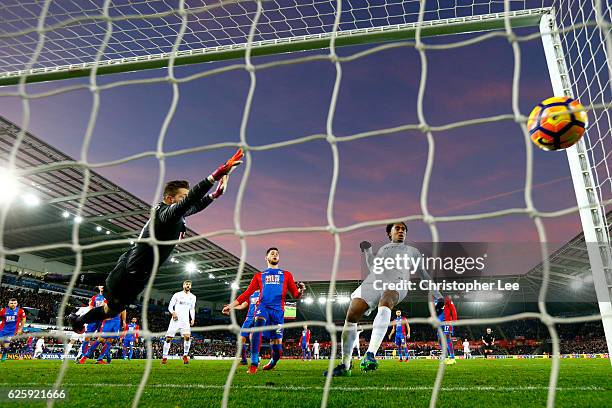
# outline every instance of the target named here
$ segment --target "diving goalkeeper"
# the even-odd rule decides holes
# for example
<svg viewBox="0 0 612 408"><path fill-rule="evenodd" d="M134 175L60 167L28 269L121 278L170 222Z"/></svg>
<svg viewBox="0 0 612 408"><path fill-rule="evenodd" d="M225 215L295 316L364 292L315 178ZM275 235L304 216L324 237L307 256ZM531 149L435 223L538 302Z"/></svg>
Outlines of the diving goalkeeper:
<svg viewBox="0 0 612 408"><path fill-rule="evenodd" d="M243 152L240 148L228 161L220 166L209 176L195 185L190 190L188 182L183 180L171 181L166 184L163 193L163 200L154 209L154 223L155 239L159 241L170 241L183 239L186 229L185 218L203 210L224 193L227 185L229 172L242 163ZM67 320L75 332L82 333L85 324L102 320L116 315L125 309L127 305L133 303L146 286L152 273L154 262L154 252L153 245L146 242L137 242L136 245L120 256L115 267L105 279L105 295L107 302L103 306L95 307L81 317L71 313ZM170 256L176 244L158 244L159 261L157 267L161 267ZM149 225L152 219L148 220L140 233L139 240L149 238ZM216 181L217 185L213 193L207 194L214 185Z"/></svg>

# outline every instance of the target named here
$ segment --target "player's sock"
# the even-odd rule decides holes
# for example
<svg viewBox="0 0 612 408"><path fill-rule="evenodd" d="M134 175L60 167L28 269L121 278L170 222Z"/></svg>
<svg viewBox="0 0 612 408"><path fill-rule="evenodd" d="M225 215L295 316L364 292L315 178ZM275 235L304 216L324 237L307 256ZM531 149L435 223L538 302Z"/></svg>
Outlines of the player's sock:
<svg viewBox="0 0 612 408"><path fill-rule="evenodd" d="M128 357L131 361L133 354L133 347L130 346L129 353L129 357Z"/></svg>
<svg viewBox="0 0 612 408"><path fill-rule="evenodd" d="M405 348L405 359L408 360L409 360L409 353L407 345Z"/></svg>
<svg viewBox="0 0 612 408"><path fill-rule="evenodd" d="M110 351L110 343L106 342L105 342L100 354L97 360L100 361L102 360L109 355Z"/></svg>
<svg viewBox="0 0 612 408"><path fill-rule="evenodd" d="M188 355L190 348L191 343L191 339L189 340L184 340L184 355Z"/></svg>
<svg viewBox="0 0 612 408"><path fill-rule="evenodd" d="M342 333L341 343L342 353L342 361L346 369L350 369L352 356L353 347L355 340L357 336L357 323L345 321Z"/></svg>
<svg viewBox="0 0 612 408"><path fill-rule="evenodd" d="M271 359L274 365L279 361L282 355L282 344L272 344L272 359Z"/></svg>
<svg viewBox="0 0 612 408"><path fill-rule="evenodd" d="M305 360L306 358L306 350L304 349L302 349L302 359Z"/></svg>
<svg viewBox="0 0 612 408"><path fill-rule="evenodd" d="M262 332L256 332L252 334L251 343L251 364L257 366L259 363L259 352L261 344L262 336ZM261 327L266 325L266 321L262 319L256 319L253 327Z"/></svg>
<svg viewBox="0 0 612 408"><path fill-rule="evenodd" d="M163 347L163 358L167 358L168 356L169 351L171 343L166 341L165 340Z"/></svg>
<svg viewBox="0 0 612 408"><path fill-rule="evenodd" d="M128 351L127 352L127 348L128 347L124 346L122 348L122 355L123 359L127 359Z"/></svg>
<svg viewBox="0 0 612 408"><path fill-rule="evenodd" d="M83 341L83 342L80 349L80 355L85 355L89 347L90 343L91 342L85 341Z"/></svg>
<svg viewBox="0 0 612 408"><path fill-rule="evenodd" d="M68 345L66 347L66 351L64 357L65 358L69 355L72 349L73 345L74 344L68 343Z"/></svg>
<svg viewBox="0 0 612 408"><path fill-rule="evenodd" d="M400 347L398 351L400 361L404 360L403 359L403 349Z"/></svg>
<svg viewBox="0 0 612 408"><path fill-rule="evenodd" d="M94 343L90 343L90 345L82 355L88 358L89 358L92 352L98 348L99 342L97 341L92 342Z"/></svg>
<svg viewBox="0 0 612 408"><path fill-rule="evenodd" d="M387 331L391 316L391 311L388 307L384 306L378 307L378 311L373 323L373 328L370 341L369 346L367 351L373 353L375 356L377 352Z"/></svg>
<svg viewBox="0 0 612 408"><path fill-rule="evenodd" d="M243 344L242 346L241 355L241 360L244 362L248 361L247 360L247 344Z"/></svg>
<svg viewBox="0 0 612 408"><path fill-rule="evenodd" d="M454 349L452 343L451 335L450 334L446 334L447 345L448 349L447 350L450 358L454 358L455 357L454 353Z"/></svg>

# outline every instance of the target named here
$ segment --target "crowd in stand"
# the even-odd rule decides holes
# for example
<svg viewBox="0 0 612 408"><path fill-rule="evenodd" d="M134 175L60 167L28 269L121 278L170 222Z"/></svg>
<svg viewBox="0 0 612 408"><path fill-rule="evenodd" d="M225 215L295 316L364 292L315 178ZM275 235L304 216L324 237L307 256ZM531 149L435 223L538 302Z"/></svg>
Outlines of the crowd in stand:
<svg viewBox="0 0 612 408"><path fill-rule="evenodd" d="M498 345L497 349L500 354L525 354L542 353L544 344L550 343L548 329L538 320L518 320L492 326ZM27 322L45 324L55 326L55 318L64 295L33 288L15 288L3 287L0 291L0 307L5 307L10 298L17 298L20 306L28 308ZM595 321L566 325L557 325L557 331L560 339L561 353L605 353L607 349L601 321ZM195 332L191 350L193 355L231 356L235 354L236 333L225 331L206 332ZM422 324L411 326L411 336L408 346L418 355L429 355L439 349L436 332L431 326ZM486 326L457 326L455 330L455 350L462 350L461 344L465 338L470 341L473 350L477 355ZM170 316L164 306L148 310L148 326L150 331L158 333L166 332ZM298 327L284 330L284 356L302 356L299 341L302 328ZM324 327L311 326L311 344L316 340L320 343L320 355L324 357L330 354L330 336ZM66 312L70 312L87 303L86 297L71 297ZM197 315L197 326L201 327L219 323L218 319L213 322L212 315ZM362 353L366 350L371 331L366 329L360 336ZM128 321L135 316L142 328L141 309L128 309ZM154 356L161 356L161 341L154 341L153 346ZM171 352L179 353L182 349L182 342L173 343ZM383 349L394 349L393 343L383 343ZM25 339L13 345L18 348L25 345ZM53 339L49 338L45 343L53 344ZM343 322L335 322L341 326Z"/></svg>

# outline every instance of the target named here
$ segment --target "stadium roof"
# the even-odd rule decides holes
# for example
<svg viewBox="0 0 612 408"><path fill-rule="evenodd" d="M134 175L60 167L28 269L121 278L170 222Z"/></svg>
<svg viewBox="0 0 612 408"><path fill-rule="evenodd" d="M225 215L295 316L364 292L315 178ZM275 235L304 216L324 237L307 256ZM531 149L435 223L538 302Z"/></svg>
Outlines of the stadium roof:
<svg viewBox="0 0 612 408"><path fill-rule="evenodd" d="M3 231L5 248L11 249L35 247L29 253L42 257L47 262L57 261L71 265L75 265L75 254L70 247L54 248L48 246L55 244L70 244L72 239L72 229L84 179L83 169L76 166L58 169L48 169L20 178L20 189L24 195L30 192L40 198L40 204L34 210L15 200L10 208ZM136 238L149 217L150 205L92 170L86 200L82 212L82 220L79 225L80 245L106 242L110 244L83 251L82 271L106 272L112 269L121 253L128 249L129 244L112 244L113 240ZM172 262L168 261L159 269L154 285L156 289L165 292L173 292L181 288L181 282L188 277L194 281L194 293L202 299L214 301L229 298L230 284L236 274L240 259L207 239L200 239L178 245ZM75 162L75 160L27 132L16 155L16 168L21 169L33 169L56 162ZM20 131L18 126L0 116L0 163L5 163ZM241 284L247 284L257 270L246 263ZM195 262L200 273L186 274L185 267L187 261ZM186 237L194 237L199 234L188 228Z"/></svg>

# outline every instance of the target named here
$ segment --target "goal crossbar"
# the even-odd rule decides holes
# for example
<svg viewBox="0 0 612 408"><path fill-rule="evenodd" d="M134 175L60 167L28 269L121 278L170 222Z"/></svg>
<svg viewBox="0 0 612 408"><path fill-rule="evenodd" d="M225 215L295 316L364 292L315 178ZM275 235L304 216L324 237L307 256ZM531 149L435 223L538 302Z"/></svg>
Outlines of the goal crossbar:
<svg viewBox="0 0 612 408"><path fill-rule="evenodd" d="M244 58L249 43L235 44L178 51L174 53L162 53L72 64L6 72L0 72L0 86L17 85L22 77L26 77L26 83L33 83L89 76L92 68L97 67L96 74L103 75L162 68L166 67L172 58L175 66ZM501 13L495 13L424 21L420 23L409 23L340 31L336 31L335 46L346 46L414 39L418 26L422 37L427 37L458 34L463 34L504 29L506 18L513 28L533 26L537 27L542 16L550 12L550 8L535 8ZM251 56L260 56L329 48L332 32L259 41L250 44Z"/></svg>

